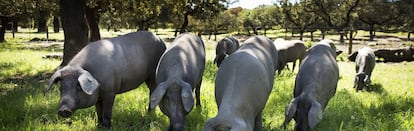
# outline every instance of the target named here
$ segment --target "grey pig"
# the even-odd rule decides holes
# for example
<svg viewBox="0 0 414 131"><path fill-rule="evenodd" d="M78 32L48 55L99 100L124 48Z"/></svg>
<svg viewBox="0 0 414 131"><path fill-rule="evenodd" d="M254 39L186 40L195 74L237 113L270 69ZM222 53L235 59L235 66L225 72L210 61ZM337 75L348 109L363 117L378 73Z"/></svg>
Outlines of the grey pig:
<svg viewBox="0 0 414 131"><path fill-rule="evenodd" d="M354 83L354 89L355 87L356 91L364 89L362 88L364 87L368 87L371 81L371 75L373 70L375 66L375 56L374 52L371 48L367 47L362 47L364 48L359 49L355 60L356 68L356 73Z"/></svg>
<svg viewBox="0 0 414 131"><path fill-rule="evenodd" d="M239 50L238 50L224 60L217 73L215 81L215 96L218 109L218 114L213 118L209 119L205 125L204 131L223 130L246 131L258 131L262 129L262 113L272 89L274 80L275 68L277 63L278 55L273 43L270 39L262 36L256 36L246 40Z"/></svg>
<svg viewBox="0 0 414 131"><path fill-rule="evenodd" d="M54 73L49 80L45 92L51 89L52 85L56 82L60 81L60 99L58 109L58 114L63 117L69 117L78 109L86 108L95 105L98 118L98 126L107 128L111 127L112 108L114 103L115 94L123 93L136 88L144 82L148 85L151 93L156 87L155 76L156 66L162 54L166 48L164 42L159 38L150 32L140 31L135 33L131 33L110 39L93 42L84 47L68 64Z"/></svg>
<svg viewBox="0 0 414 131"><path fill-rule="evenodd" d="M202 78L205 66L205 49L203 41L197 36L190 34L182 34L173 41L172 45L162 56L157 67L156 80L158 85L155 91L151 94L150 101L150 108L153 109L158 105L163 113L169 117L170 123L169 130L176 131L180 131L184 129L184 122L185 116L192 110L194 103L193 91L195 88L197 106L201 106L200 99L200 89L202 81Z"/></svg>
<svg viewBox="0 0 414 131"><path fill-rule="evenodd" d="M338 66L336 60L336 50L332 42L327 40L323 40L308 50L308 54L303 61L295 80L294 97L289 104L286 109L285 114L285 120L283 124L284 128L289 123L292 118L294 118L296 122L295 126L295 130L300 131L305 131L315 127L319 123L322 118L322 113L329 101L335 94L339 77L339 71Z"/></svg>

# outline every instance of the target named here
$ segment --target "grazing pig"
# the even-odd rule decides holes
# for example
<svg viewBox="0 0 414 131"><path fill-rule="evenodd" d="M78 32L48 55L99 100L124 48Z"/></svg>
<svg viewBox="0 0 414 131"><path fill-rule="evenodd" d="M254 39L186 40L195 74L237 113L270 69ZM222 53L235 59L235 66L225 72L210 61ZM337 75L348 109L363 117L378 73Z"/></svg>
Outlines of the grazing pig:
<svg viewBox="0 0 414 131"><path fill-rule="evenodd" d="M296 40L286 41L282 39L278 39L274 41L276 48L280 53L279 58L280 61L277 68L280 75L281 69L282 71L287 62L293 62L292 72L293 72L296 64L296 61L299 60L299 66L301 63L306 54L306 46L305 46L303 41L299 40Z"/></svg>
<svg viewBox="0 0 414 131"><path fill-rule="evenodd" d="M292 118L296 120L295 130L308 130L315 127L319 122L322 118L322 113L329 101L334 95L336 91L339 76L339 72L337 64L335 59L336 55L334 47L330 47L330 43L322 41L308 50L308 54L303 61L295 80L294 97L286 109L285 120L283 125L285 128Z"/></svg>
<svg viewBox="0 0 414 131"><path fill-rule="evenodd" d="M193 91L195 87L197 106L201 106L200 101L200 88L205 65L205 50L203 41L197 36L190 34L182 34L175 39L172 44L172 47L163 54L157 67L156 80L158 85L155 91L151 94L150 101L150 108L154 109L158 104L162 112L169 117L170 123L169 130L179 131L184 129L184 121L185 115L191 111L194 105Z"/></svg>
<svg viewBox="0 0 414 131"><path fill-rule="evenodd" d="M382 49L378 49L374 51L375 56L379 58L377 59L383 59L383 62L395 62L410 61L414 61L414 49L412 45L409 47L400 48Z"/></svg>
<svg viewBox="0 0 414 131"><path fill-rule="evenodd" d="M277 63L278 54L271 40L262 36L257 36L248 39L244 43L237 51L224 60L217 73L215 81L215 97L218 108L218 112L217 116L208 120L204 129L205 131L220 130L248 131L261 130L262 126L262 111L265 106L273 86L275 68Z"/></svg>
<svg viewBox="0 0 414 131"><path fill-rule="evenodd" d="M334 46L334 41L330 39L324 39L319 42L320 43L328 45L333 49L334 49L336 56L341 55L339 54L343 53L343 51L336 48L335 44Z"/></svg>
<svg viewBox="0 0 414 131"><path fill-rule="evenodd" d="M278 70L278 74L280 74L282 70L283 70L286 65L287 61L287 49L285 45L286 41L284 39L280 38L279 38L274 41L275 48L277 49L278 55L278 65L277 63L276 69Z"/></svg>
<svg viewBox="0 0 414 131"><path fill-rule="evenodd" d="M152 92L156 87L155 76L156 66L162 54L166 49L164 42L161 39L150 32L140 31L141 32L131 33L110 39L97 41L89 44L80 51L68 64L57 71L52 75L44 92L50 90L54 82L61 81L60 92L61 96L58 108L58 114L63 117L70 117L77 109L86 108L95 105L98 118L98 127L105 127L109 128L111 124L112 109L114 101L115 95L121 93L137 88L144 81Z"/></svg>
<svg viewBox="0 0 414 131"><path fill-rule="evenodd" d="M355 91L362 90L364 86L368 87L370 83L371 74L375 66L375 55L372 49L368 47L364 47L360 49L359 49L355 60L356 66L356 74L354 84L354 88L357 90Z"/></svg>
<svg viewBox="0 0 414 131"><path fill-rule="evenodd" d="M216 49L216 56L214 60L214 63L217 63L217 67L219 67L222 61L229 55L236 51L239 47L239 41L232 37L226 37L224 38L218 42Z"/></svg>

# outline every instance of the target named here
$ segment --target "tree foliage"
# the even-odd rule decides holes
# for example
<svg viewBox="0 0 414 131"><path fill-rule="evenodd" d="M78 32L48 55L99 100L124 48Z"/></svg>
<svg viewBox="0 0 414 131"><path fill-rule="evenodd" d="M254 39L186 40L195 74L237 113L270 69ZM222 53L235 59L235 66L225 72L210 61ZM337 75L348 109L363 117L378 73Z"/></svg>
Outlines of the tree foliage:
<svg viewBox="0 0 414 131"><path fill-rule="evenodd" d="M274 5L271 5L267 6L263 5L253 9L250 18L251 16L252 21L254 21L255 25L260 26L260 28L264 30L264 35L266 35L266 31L269 29L271 29L278 24L281 23L281 14L278 7Z"/></svg>
<svg viewBox="0 0 414 131"><path fill-rule="evenodd" d="M361 1L360 5L362 5L357 10L358 15L359 19L360 20L364 23L369 25L370 35L370 40L373 40L374 36L375 27L373 26L378 25L383 25L390 22L391 21L397 19L399 12L398 6L397 6L396 2L389 2L389 0L368 0L366 1Z"/></svg>
<svg viewBox="0 0 414 131"><path fill-rule="evenodd" d="M313 5L309 2L305 0L298 3L291 3L286 0L284 0L279 3L282 5L282 9L285 16L286 20L290 25L293 30L298 30L300 34L300 40L304 39L303 38L303 33L319 20L319 16L313 11L311 10Z"/></svg>

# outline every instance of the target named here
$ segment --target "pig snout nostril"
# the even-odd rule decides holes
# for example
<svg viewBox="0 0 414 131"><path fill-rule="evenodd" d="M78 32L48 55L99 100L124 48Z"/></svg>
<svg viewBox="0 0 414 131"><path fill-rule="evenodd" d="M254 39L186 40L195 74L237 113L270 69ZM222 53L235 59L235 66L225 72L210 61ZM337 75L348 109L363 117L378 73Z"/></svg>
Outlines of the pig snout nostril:
<svg viewBox="0 0 414 131"><path fill-rule="evenodd" d="M58 111L59 116L66 118L71 116L73 112L71 110L67 109L63 109Z"/></svg>

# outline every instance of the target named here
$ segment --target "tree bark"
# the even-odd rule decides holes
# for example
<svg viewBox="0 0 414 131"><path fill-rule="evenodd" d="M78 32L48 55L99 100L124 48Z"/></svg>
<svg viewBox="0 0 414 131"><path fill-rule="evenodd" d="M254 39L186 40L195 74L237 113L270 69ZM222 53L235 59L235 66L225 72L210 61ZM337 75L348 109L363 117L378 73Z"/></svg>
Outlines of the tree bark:
<svg viewBox="0 0 414 131"><path fill-rule="evenodd" d="M349 56L352 52L353 38L353 30L350 30L349 33L350 37L349 35L349 41L348 52Z"/></svg>
<svg viewBox="0 0 414 131"><path fill-rule="evenodd" d="M256 29L256 28L252 25L249 26L252 28L254 34L257 35L258 35L258 33Z"/></svg>
<svg viewBox="0 0 414 131"><path fill-rule="evenodd" d="M313 36L314 31L311 31L310 33L311 41L314 41L314 34Z"/></svg>
<svg viewBox="0 0 414 131"><path fill-rule="evenodd" d="M63 60L60 66L62 67L68 64L71 59L84 47L88 44L88 27L87 22L85 18L85 14L86 0L60 0L60 10L62 17L62 25L64 32L64 43Z"/></svg>
<svg viewBox="0 0 414 131"><path fill-rule="evenodd" d="M98 22L99 24L99 16L100 18L98 11L99 6L97 6L93 8L87 6L85 12L89 27L90 30L89 31L90 38L89 39L90 42L96 41L101 39L99 27Z"/></svg>
<svg viewBox="0 0 414 131"><path fill-rule="evenodd" d="M53 27L55 33L58 33L60 30L59 17L58 16L54 16L53 21L53 25L54 29Z"/></svg>
<svg viewBox="0 0 414 131"><path fill-rule="evenodd" d="M180 31L178 32L182 33L186 32L186 29L188 25L188 16L191 14L187 12L187 13L184 14L184 21L181 27L180 26Z"/></svg>
<svg viewBox="0 0 414 131"><path fill-rule="evenodd" d="M177 29L175 29L174 33L174 37L177 37L179 31L178 27Z"/></svg>
<svg viewBox="0 0 414 131"><path fill-rule="evenodd" d="M12 36L13 40L15 37L15 33L17 29L17 23L15 19L12 23ZM15 26L15 24L16 24L16 25Z"/></svg>
<svg viewBox="0 0 414 131"><path fill-rule="evenodd" d="M370 24L370 35L369 40L372 41L374 40L374 25L372 24Z"/></svg>
<svg viewBox="0 0 414 131"><path fill-rule="evenodd" d="M320 30L322 35L322 39L325 39L325 30L323 29L324 30Z"/></svg>
<svg viewBox="0 0 414 131"><path fill-rule="evenodd" d="M246 28L246 30L248 34L248 36L252 36L251 35L249 28Z"/></svg>
<svg viewBox="0 0 414 131"><path fill-rule="evenodd" d="M13 32L18 32L18 21L17 20L13 20L13 28L12 26Z"/></svg>
<svg viewBox="0 0 414 131"><path fill-rule="evenodd" d="M47 24L47 18L48 20L47 14L48 16L47 11L42 10L40 11L39 12L37 20L38 33L45 32L46 32Z"/></svg>
<svg viewBox="0 0 414 131"><path fill-rule="evenodd" d="M341 31L338 31L340 36L339 42L340 40L340 44L345 44L344 36L346 35L344 31L343 30L339 30Z"/></svg>
<svg viewBox="0 0 414 131"><path fill-rule="evenodd" d="M304 32L302 29L300 32L300 40L303 40L303 36Z"/></svg>
<svg viewBox="0 0 414 131"><path fill-rule="evenodd" d="M217 36L218 32L216 31L214 31L214 41L217 41Z"/></svg>
<svg viewBox="0 0 414 131"><path fill-rule="evenodd" d="M3 42L5 42L5 34L7 26L10 21L11 18L10 17L0 16L1 20L0 35L0 43Z"/></svg>

